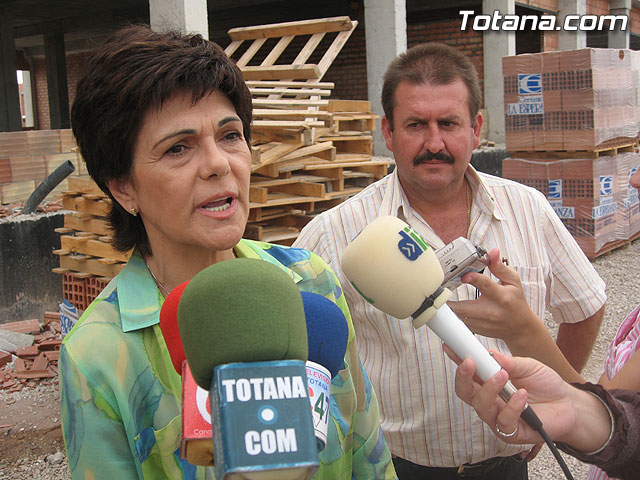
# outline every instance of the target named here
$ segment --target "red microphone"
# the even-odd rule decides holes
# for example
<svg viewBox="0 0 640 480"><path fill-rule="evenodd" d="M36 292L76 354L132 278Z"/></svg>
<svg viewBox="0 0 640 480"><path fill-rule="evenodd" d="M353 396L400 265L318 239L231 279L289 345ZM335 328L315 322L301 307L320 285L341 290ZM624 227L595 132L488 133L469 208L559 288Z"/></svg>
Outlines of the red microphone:
<svg viewBox="0 0 640 480"><path fill-rule="evenodd" d="M179 303L183 292L189 281L186 281L172 290L166 298L161 309L159 323L174 367L177 373L182 375L183 371L183 363L185 359L185 355L183 347L177 322L177 315Z"/></svg>
<svg viewBox="0 0 640 480"><path fill-rule="evenodd" d="M160 312L160 325L174 368L182 378L182 437L180 449L180 456L191 464L209 466L213 465L213 449L210 411L208 407L208 392L197 385L191 374L184 352L177 321L178 308L183 291L189 282L187 281L173 289L165 299Z"/></svg>

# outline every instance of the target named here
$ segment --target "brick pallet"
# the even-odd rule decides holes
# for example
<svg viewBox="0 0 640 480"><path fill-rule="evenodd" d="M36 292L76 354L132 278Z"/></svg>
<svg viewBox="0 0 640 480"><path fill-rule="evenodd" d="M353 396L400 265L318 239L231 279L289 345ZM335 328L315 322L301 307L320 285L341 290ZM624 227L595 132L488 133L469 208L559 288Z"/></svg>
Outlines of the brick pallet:
<svg viewBox="0 0 640 480"><path fill-rule="evenodd" d="M506 140L508 150L531 151L581 150L590 151L617 146L626 141L633 141L639 131L640 119L637 113L639 72L639 53L631 50L585 48L577 50L518 55L502 58L503 72Z"/></svg>
<svg viewBox="0 0 640 480"><path fill-rule="evenodd" d="M599 152L512 152L511 157L503 160L502 176L535 188L545 195L560 218L589 259L593 259L638 237L640 230L640 214L637 190L629 186L628 179L640 167L640 156L634 147L625 146L617 149Z"/></svg>
<svg viewBox="0 0 640 480"><path fill-rule="evenodd" d="M594 258L637 237L640 230L640 215L637 191L629 186L628 179L640 164L640 157L637 152L637 138L640 131L640 116L638 112L638 90L640 86L640 53L629 50L587 48L578 50L519 55L503 58L506 145L511 157L503 160L502 176L536 188L543 193L574 238L589 258Z"/></svg>

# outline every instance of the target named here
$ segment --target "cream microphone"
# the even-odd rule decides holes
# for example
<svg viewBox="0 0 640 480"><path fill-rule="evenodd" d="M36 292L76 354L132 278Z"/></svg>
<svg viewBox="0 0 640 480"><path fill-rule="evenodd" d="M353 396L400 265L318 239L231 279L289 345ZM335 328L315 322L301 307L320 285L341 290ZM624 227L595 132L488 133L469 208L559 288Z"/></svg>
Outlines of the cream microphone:
<svg viewBox="0 0 640 480"><path fill-rule="evenodd" d="M476 365L478 375L484 382L500 370L500 366L468 328L446 304L452 292L441 286L444 278L443 271L433 249L423 237L398 218L390 216L382 216L367 225L346 249L342 258L342 269L356 290L376 308L398 319L411 317L414 329L426 325L454 351L461 359L472 358ZM517 390L509 381L500 394L506 402Z"/></svg>

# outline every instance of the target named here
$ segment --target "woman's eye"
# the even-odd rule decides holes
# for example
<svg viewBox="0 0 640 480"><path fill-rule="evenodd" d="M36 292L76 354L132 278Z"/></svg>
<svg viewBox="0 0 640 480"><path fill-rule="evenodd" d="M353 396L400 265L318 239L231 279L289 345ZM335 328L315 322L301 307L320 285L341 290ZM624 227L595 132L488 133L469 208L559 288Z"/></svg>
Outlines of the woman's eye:
<svg viewBox="0 0 640 480"><path fill-rule="evenodd" d="M176 144L169 148L166 153L169 154L174 155L178 155L184 152L185 148L186 148L184 145L180 144Z"/></svg>
<svg viewBox="0 0 640 480"><path fill-rule="evenodd" d="M228 133L223 137L227 140L233 140L231 141L242 139L242 135L240 132L236 131L233 131Z"/></svg>

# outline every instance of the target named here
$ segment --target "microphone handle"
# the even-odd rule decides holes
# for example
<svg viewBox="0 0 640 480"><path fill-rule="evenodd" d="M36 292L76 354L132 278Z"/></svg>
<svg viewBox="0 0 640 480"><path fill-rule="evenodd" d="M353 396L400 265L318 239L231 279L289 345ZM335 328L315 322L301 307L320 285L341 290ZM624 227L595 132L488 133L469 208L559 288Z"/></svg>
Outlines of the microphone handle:
<svg viewBox="0 0 640 480"><path fill-rule="evenodd" d="M497 361L492 357L471 331L445 303L436 312L426 325L462 359L472 358L476 365L476 373L485 382L498 372L501 368ZM509 380L500 392L500 396L506 403L518 391ZM524 411L531 410L527 403ZM523 418L528 422L527 418Z"/></svg>

